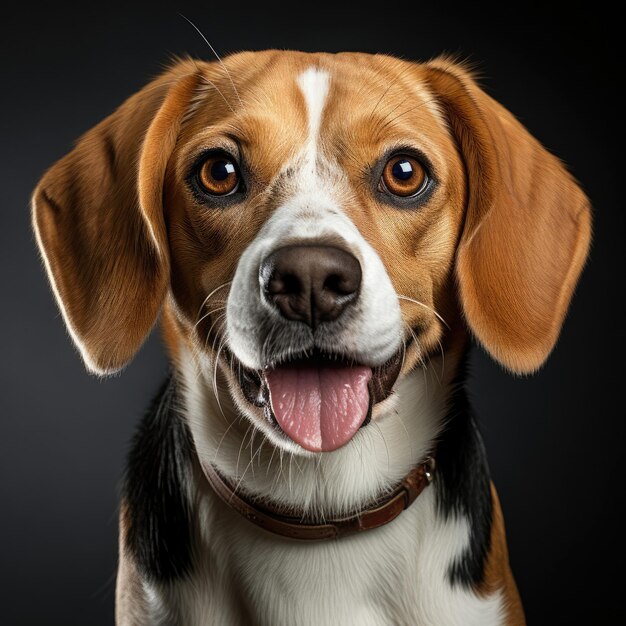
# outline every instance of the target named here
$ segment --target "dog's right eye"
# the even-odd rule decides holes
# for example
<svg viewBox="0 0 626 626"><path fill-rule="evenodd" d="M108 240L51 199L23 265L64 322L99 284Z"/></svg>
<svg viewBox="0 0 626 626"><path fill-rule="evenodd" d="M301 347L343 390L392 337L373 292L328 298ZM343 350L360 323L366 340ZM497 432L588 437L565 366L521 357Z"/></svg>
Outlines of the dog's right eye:
<svg viewBox="0 0 626 626"><path fill-rule="evenodd" d="M208 157L200 166L198 173L198 181L202 190L209 194L216 196L227 196L237 192L240 186L241 178L237 165L232 158L225 154L213 154Z"/></svg>

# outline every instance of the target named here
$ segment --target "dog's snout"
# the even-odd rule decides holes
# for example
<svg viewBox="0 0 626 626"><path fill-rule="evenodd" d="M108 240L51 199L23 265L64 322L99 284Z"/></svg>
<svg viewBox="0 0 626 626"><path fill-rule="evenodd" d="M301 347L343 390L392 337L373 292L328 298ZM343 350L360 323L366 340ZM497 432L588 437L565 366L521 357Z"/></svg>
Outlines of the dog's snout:
<svg viewBox="0 0 626 626"><path fill-rule="evenodd" d="M274 304L286 319L304 322L314 330L320 323L335 320L340 316L347 306L356 300L360 287L362 273L360 263L352 254L337 247L326 245L294 245L281 248L269 255L261 265L261 282L267 299Z"/></svg>

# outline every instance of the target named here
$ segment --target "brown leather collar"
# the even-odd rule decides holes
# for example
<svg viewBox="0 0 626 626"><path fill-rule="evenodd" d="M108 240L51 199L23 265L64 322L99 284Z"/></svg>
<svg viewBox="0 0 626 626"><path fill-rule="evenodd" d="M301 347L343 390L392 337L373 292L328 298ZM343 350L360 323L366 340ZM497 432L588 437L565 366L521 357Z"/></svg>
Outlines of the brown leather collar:
<svg viewBox="0 0 626 626"><path fill-rule="evenodd" d="M382 526L394 520L404 510L410 506L432 480L435 465L433 457L428 457L425 461L411 470L393 492L380 499L369 508L357 514L339 519L330 520L324 523L312 523L304 521L296 516L283 514L264 505L247 501L235 491L225 478L219 474L211 464L203 465L203 471L210 485L221 500L248 520L265 530L287 538L308 541L335 539Z"/></svg>

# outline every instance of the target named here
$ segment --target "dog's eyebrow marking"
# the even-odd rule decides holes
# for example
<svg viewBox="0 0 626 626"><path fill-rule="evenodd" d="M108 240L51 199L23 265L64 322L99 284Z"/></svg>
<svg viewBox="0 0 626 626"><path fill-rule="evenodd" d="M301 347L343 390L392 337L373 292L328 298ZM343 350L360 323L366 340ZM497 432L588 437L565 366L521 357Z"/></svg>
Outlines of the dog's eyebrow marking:
<svg viewBox="0 0 626 626"><path fill-rule="evenodd" d="M320 70L314 67L310 67L299 76L297 82L300 89L304 97L307 109L308 119L308 131L309 133L306 150L309 156L309 160L315 162L315 156L322 118L324 108L329 89L330 79L328 72Z"/></svg>

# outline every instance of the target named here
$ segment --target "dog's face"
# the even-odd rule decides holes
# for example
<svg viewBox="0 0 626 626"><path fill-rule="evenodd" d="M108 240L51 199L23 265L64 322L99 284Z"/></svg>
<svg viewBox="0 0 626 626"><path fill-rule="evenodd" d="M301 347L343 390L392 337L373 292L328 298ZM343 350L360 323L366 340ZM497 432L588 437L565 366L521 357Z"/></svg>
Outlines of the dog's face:
<svg viewBox="0 0 626 626"><path fill-rule="evenodd" d="M71 333L91 370L106 372L123 366L142 343L165 300L165 334L174 360L181 346L191 350L209 378L218 374L227 378L233 401L274 443L295 451L329 451L346 444L369 418L377 419L396 381L437 350L450 350L463 341L466 325L497 360L515 372L532 371L544 361L554 344L588 248L590 223L587 199L563 169L508 113L479 90L464 70L446 61L418 65L382 56L357 54L325 55L267 52L239 54L220 64L181 62L88 134L69 155L46 174L34 196L34 223L53 285Z"/></svg>
<svg viewBox="0 0 626 626"><path fill-rule="evenodd" d="M418 82L395 87L377 104L386 89L402 76L402 64L372 59L355 74L355 66L362 58L329 59L329 65L311 66L309 58L274 55L260 58L260 74L250 81L234 66L242 107L231 89L226 103L213 88L186 127L172 155L164 188L173 274L172 289L177 311L198 352L206 354L206 370L217 356L239 406L273 439L288 444L284 431L303 448L327 451L347 442L375 406L387 397L404 361L405 372L436 348L443 328L435 310L450 311L449 273L464 213L463 166L435 101ZM383 67L389 72L386 83L377 74ZM334 404L350 403L348 410L334 410Z"/></svg>

